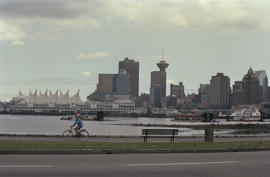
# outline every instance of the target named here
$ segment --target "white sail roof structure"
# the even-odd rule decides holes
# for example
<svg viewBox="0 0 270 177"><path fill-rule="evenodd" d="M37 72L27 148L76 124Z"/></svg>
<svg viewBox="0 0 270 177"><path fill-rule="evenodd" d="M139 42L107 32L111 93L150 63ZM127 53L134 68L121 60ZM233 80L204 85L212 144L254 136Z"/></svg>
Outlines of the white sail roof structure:
<svg viewBox="0 0 270 177"><path fill-rule="evenodd" d="M81 101L80 94L80 90L78 90L76 94L70 97L69 95L69 91L68 89L64 95L60 90L60 95L58 90L53 94L50 90L48 95L48 90L46 90L43 94L40 90L38 95L36 89L34 93L32 93L30 89L29 94L28 96L23 94L20 89L18 97L15 98L17 98L24 99L27 103L34 104L51 104L49 105L58 104L71 104L75 105L84 103Z"/></svg>
<svg viewBox="0 0 270 177"><path fill-rule="evenodd" d="M82 103L81 99L80 98L80 90L78 90L76 94L74 96L70 97L69 101L70 101L71 104L78 104Z"/></svg>

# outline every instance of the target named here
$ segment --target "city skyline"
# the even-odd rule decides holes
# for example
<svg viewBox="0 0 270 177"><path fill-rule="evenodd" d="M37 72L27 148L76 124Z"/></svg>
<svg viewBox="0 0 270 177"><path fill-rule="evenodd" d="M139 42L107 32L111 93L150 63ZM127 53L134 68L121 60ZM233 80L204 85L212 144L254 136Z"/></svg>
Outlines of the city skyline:
<svg viewBox="0 0 270 177"><path fill-rule="evenodd" d="M230 78L232 87L234 81L242 80L242 75L246 73L250 66L256 71L264 69L269 76L270 72L270 54L269 49L270 43L269 39L270 33L270 2L262 0L254 2L248 0L244 2L240 0L218 1L197 0L193 1L174 1L170 0L152 1L101 1L47 1L37 2L28 0L16 1L0 0L0 63L1 67L0 76L0 98L16 96L21 88L23 93L28 93L29 89L33 90L38 89L44 91L48 89L54 91L58 89L64 91L68 89L74 94L80 88L82 100L86 100L86 96L95 90L99 73L118 73L117 63L127 57L140 62L140 73L139 94L143 92L149 93L150 83L150 72L156 70L156 63L162 59L162 51L166 52L164 59L171 65L167 70L167 89L171 83L183 82L186 93L197 92L200 84L210 83L210 78L220 71Z"/></svg>
<svg viewBox="0 0 270 177"><path fill-rule="evenodd" d="M71 89L67 88L68 89L49 89L47 88L43 90L41 89L35 88L33 89L29 89L25 92L21 90L23 89L18 89L18 93L14 95L13 94L13 98L15 95L15 97L21 94L27 95L28 94L33 94L34 92L36 95L38 91L38 95L44 94L48 92L48 90L52 91L56 93L58 92L62 92L66 94L66 93L70 92ZM187 94L194 94L192 93L198 94L199 92L200 85L208 84L208 86L211 82L211 78L215 77L215 75L214 75L210 77L208 82L204 83L200 83L200 84L196 90L189 92L188 90L190 89L184 89L184 93ZM167 80L167 87L170 88L171 84L177 84L176 80L175 82L171 82ZM237 80L233 81L231 81L229 87L232 89L235 83L236 82L240 82ZM171 91L166 93L166 96L170 96L171 95ZM112 74L106 73L105 75L111 75L114 76L118 74ZM81 99L84 101L87 99L81 96ZM150 93L149 89L148 92L140 92L143 93L150 94ZM223 74L225 73L219 72L215 73L218 74ZM97 78L97 82L96 84L97 86L99 82L98 79L100 78ZM149 87L151 91L151 81ZM180 81L178 83L182 83L184 86L185 84ZM77 91L73 93L70 94L74 94L79 92ZM264 71L266 70L259 70L259 72ZM105 74L104 73L99 73L99 74L103 75ZM248 71L253 68L251 66ZM230 78L231 77L227 76L230 81ZM151 78L151 72L150 74L150 80ZM0 100L1 101L6 101L4 100ZM96 89L93 90L93 91L94 92ZM76 89L79 90L80 92L80 89ZM111 84L113 83L108 83ZM92 93L91 91L90 94ZM258 72L257 70L256 72ZM241 80L240 78L239 80ZM86 96L88 96L87 94Z"/></svg>

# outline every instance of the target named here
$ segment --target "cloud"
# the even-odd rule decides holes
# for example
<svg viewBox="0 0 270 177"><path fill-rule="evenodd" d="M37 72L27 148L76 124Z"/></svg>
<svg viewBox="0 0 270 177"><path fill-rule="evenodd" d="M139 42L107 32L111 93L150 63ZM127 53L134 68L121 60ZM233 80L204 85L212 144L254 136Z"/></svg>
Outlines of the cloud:
<svg viewBox="0 0 270 177"><path fill-rule="evenodd" d="M98 4L98 2L94 0L88 1L89 2L82 0L73 1L65 0L37 0L39 1L33 0L1 0L0 3L0 15L6 17L18 17L23 18L21 17L32 18L36 17L45 18L55 18L60 19L75 18L81 16L85 14L89 14L95 11L96 7ZM84 4L87 3L87 5Z"/></svg>
<svg viewBox="0 0 270 177"><path fill-rule="evenodd" d="M88 77L92 75L91 74L90 72L82 72L81 74L84 76Z"/></svg>
<svg viewBox="0 0 270 177"><path fill-rule="evenodd" d="M167 82L168 84L172 84L176 82L173 80L169 80L168 78Z"/></svg>
<svg viewBox="0 0 270 177"><path fill-rule="evenodd" d="M0 81L0 84L13 86L16 85L88 85L89 83L89 81L84 79L75 78L67 77L47 77L43 78L36 78L27 80L7 81Z"/></svg>
<svg viewBox="0 0 270 177"><path fill-rule="evenodd" d="M108 52L100 51L100 52L84 53L79 53L76 57L76 58L81 59L89 59L104 58L113 56L112 54Z"/></svg>
<svg viewBox="0 0 270 177"><path fill-rule="evenodd" d="M79 0L75 1L59 0L43 0L39 1L29 0L0 0L0 13L1 17L18 18L38 18L55 19L59 21L65 21L74 22L75 19L85 17L85 23L95 26L100 26L101 23L107 22L113 24L116 22L122 22L143 28L158 29L155 27L164 28L201 27L225 27L248 28L252 28L269 27L270 5L270 1L266 0L244 0L220 0L216 1L210 0L192 0L188 1L184 0L149 0L145 1L141 0L132 0L128 1L122 0L108 0L104 1L90 0Z"/></svg>
<svg viewBox="0 0 270 177"><path fill-rule="evenodd" d="M171 29L178 30L182 28L203 29L216 29L220 35L227 35L232 33L236 29L270 29L270 1L268 0L211 0L150 0L132 0L128 1L124 0L108 0L104 1L92 0L79 0L75 1L63 0L42 0L38 1L32 0L0 0L0 15L2 20L8 23L4 34L0 26L0 33L2 40L8 39L13 41L19 39L25 35L22 29L22 25L33 24L38 24L41 22L49 27L42 32L55 28L59 28L59 31L67 30L71 28L84 28L98 29L116 25L134 30L147 32ZM46 36L54 36L52 33ZM36 36L32 34L28 36ZM52 29L51 33L55 32Z"/></svg>
<svg viewBox="0 0 270 177"><path fill-rule="evenodd" d="M19 26L12 24L6 22L2 20L0 20L0 40L6 40L11 41L18 40L26 36L26 34Z"/></svg>
<svg viewBox="0 0 270 177"><path fill-rule="evenodd" d="M106 1L104 13L106 17L112 21L115 20L126 20L129 24L133 24L142 28L154 29L183 28L191 27L192 28L227 28L229 27L251 29L258 28L269 28L270 10L270 1L264 0L252 1L254 0L221 0L217 1L207 0L194 0L190 1L180 0L178 1L174 0L150 0L146 1Z"/></svg>
<svg viewBox="0 0 270 177"><path fill-rule="evenodd" d="M13 46L23 46L24 44L24 42L22 41L14 41L10 44Z"/></svg>

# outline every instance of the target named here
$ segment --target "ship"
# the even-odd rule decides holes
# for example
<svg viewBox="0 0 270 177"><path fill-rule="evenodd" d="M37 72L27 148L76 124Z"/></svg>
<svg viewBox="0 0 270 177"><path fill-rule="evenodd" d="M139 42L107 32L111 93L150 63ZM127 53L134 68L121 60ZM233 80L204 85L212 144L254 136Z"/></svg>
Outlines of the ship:
<svg viewBox="0 0 270 177"><path fill-rule="evenodd" d="M261 114L259 110L257 105L238 105L240 106L235 106L232 108L232 112L229 116L230 121L231 120L242 121L257 121L261 120Z"/></svg>

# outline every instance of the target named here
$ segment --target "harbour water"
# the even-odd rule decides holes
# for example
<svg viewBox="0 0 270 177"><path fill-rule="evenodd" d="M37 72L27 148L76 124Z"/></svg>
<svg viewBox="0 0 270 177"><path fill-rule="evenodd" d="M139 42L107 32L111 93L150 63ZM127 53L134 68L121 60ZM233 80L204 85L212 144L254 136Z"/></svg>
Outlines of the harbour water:
<svg viewBox="0 0 270 177"><path fill-rule="evenodd" d="M0 133L5 134L46 134L61 135L63 131L69 128L74 122L74 120L60 120L61 117L57 116L53 116L21 115L0 115ZM84 127L88 130L91 135L115 135L122 136L120 135L130 136L137 136L141 135L141 130L146 127L142 126L134 126L134 124L156 124L161 125L182 124L206 124L201 122L179 122L175 121L171 118L136 118L126 117L122 118L116 117L106 117L104 121L84 121ZM203 135L205 131L201 130L196 130L189 128L179 128L179 135L184 136ZM224 134L232 132L232 130L221 130L214 133L216 134ZM156 126L153 128L167 128L165 127L160 127Z"/></svg>

